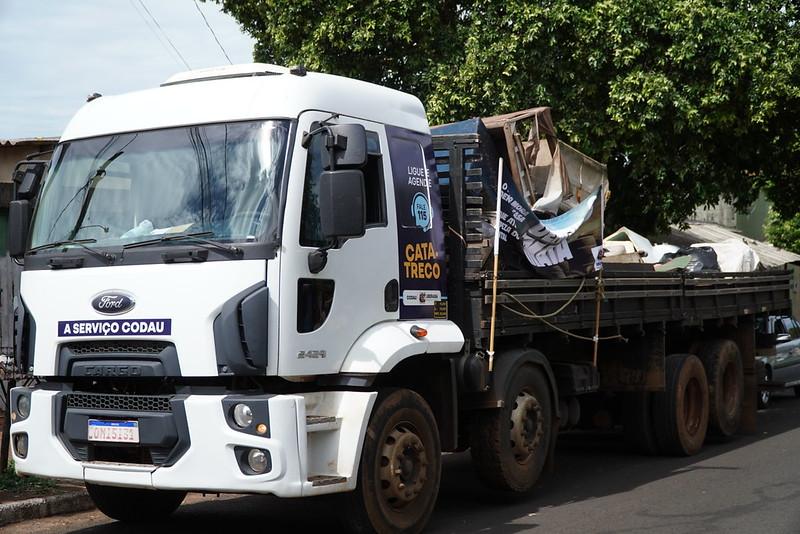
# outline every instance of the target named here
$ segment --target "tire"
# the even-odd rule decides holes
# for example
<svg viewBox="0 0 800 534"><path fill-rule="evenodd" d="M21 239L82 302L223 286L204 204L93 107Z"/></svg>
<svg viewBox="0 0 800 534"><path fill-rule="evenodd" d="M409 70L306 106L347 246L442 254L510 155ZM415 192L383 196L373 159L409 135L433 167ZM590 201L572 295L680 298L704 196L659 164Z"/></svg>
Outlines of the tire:
<svg viewBox="0 0 800 534"><path fill-rule="evenodd" d="M111 518L124 522L151 522L166 518L178 508L186 496L186 492L180 491L154 490L108 486L86 483L86 488L93 502L102 513Z"/></svg>
<svg viewBox="0 0 800 534"><path fill-rule="evenodd" d="M654 428L659 450L665 454L690 456L700 452L707 432L709 407L708 384L702 362L696 356L688 354L668 355L665 363L666 387L664 392L654 393L653 405Z"/></svg>
<svg viewBox="0 0 800 534"><path fill-rule="evenodd" d="M503 408L476 412L470 434L472 463L480 480L489 488L504 491L523 493L533 489L543 469L551 446L553 414L550 389L543 373L533 365L524 365L510 377L505 393L505 404Z"/></svg>
<svg viewBox="0 0 800 534"><path fill-rule="evenodd" d="M766 409L769 407L771 398L771 391L764 389L759 389L757 396L757 405L758 409ZM766 382L770 382L772 379L772 373L769 367L764 367L765 378Z"/></svg>
<svg viewBox="0 0 800 534"><path fill-rule="evenodd" d="M794 386L793 389L794 393L796 397L800 397L800 386Z"/></svg>
<svg viewBox="0 0 800 534"><path fill-rule="evenodd" d="M658 445L653 424L652 410L653 402L653 392L634 392L625 394L622 399L624 403L623 412L623 429L626 442L637 452L647 455L655 455L659 453Z"/></svg>
<svg viewBox="0 0 800 534"><path fill-rule="evenodd" d="M704 344L700 350L700 358L703 363L708 382L709 394L709 430L716 436L729 437L737 432L741 421L744 386L742 363L739 349L733 341L722 339L715 339Z"/></svg>
<svg viewBox="0 0 800 534"><path fill-rule="evenodd" d="M434 416L426 401L418 393L405 389L392 389L379 395L367 429L358 472L357 489L353 492L341 494L337 506L341 521L348 531L358 533L420 533L426 525L433 511L439 491L441 471L441 452L439 435Z"/></svg>
<svg viewBox="0 0 800 534"><path fill-rule="evenodd" d="M760 390L758 396L758 409L766 409L769 407L771 398L771 392L768 390Z"/></svg>

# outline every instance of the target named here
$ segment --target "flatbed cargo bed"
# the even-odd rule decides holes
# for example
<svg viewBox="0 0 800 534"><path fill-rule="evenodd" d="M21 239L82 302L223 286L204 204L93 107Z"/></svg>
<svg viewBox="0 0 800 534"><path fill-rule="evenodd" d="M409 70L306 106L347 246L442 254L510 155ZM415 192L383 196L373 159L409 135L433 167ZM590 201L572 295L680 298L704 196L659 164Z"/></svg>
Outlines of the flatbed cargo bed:
<svg viewBox="0 0 800 534"><path fill-rule="evenodd" d="M704 322L734 320L738 317L757 314L782 312L790 309L790 272L780 269L745 273L695 273L616 270L608 266L602 271L575 278L546 279L526 270L504 270L498 273L496 337L575 331L594 329L599 317L599 327L605 331L657 323L670 323L674 327L702 327ZM449 317L460 326L473 349L486 349L490 326L492 297L491 242L481 231L485 224L483 188L495 178L487 176L489 167L483 159L480 136L476 134L434 135L433 141L447 233ZM596 311L598 297L600 301L599 316Z"/></svg>
<svg viewBox="0 0 800 534"><path fill-rule="evenodd" d="M778 270L747 273L704 273L700 274L658 273L603 273L601 277L551 280L532 278L524 272L505 272L498 275L498 310L497 331L499 335L547 331L552 329L542 321L528 319L511 312L509 308L529 313L523 305L538 316L550 314L571 301L565 310L546 320L566 330L594 327L599 285L601 289L600 327L617 327L657 322L677 321L686 326L697 325L707 320L723 319L787 309L791 306L788 293L791 276L789 272ZM492 273L485 271L483 283L483 305L491 305ZM488 308L483 308L481 328L483 336L488 336Z"/></svg>

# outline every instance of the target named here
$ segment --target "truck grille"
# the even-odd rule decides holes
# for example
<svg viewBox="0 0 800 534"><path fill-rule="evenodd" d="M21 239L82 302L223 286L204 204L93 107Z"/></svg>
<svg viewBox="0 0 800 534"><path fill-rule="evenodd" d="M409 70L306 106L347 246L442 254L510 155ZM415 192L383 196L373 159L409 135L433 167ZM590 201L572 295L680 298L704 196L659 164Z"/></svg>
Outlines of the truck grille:
<svg viewBox="0 0 800 534"><path fill-rule="evenodd" d="M133 411L156 412L171 412L170 396L120 395L114 394L71 393L66 396L66 404L67 408L102 410Z"/></svg>
<svg viewBox="0 0 800 534"><path fill-rule="evenodd" d="M74 355L107 354L159 354L165 349L173 344L167 342L153 341L143 341L121 340L119 341L97 341L69 343L61 346L69 349Z"/></svg>

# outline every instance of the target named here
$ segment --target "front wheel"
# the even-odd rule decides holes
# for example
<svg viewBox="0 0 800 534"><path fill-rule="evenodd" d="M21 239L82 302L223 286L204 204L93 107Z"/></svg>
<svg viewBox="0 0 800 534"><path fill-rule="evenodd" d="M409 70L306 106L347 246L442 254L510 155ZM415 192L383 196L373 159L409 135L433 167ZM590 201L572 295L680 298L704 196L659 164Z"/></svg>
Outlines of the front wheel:
<svg viewBox="0 0 800 534"><path fill-rule="evenodd" d="M766 409L769 407L771 398L771 391L766 389L759 389L758 394L757 401L757 405L758 409ZM764 379L767 383L771 382L772 378L772 373L770 368L765 366L764 369Z"/></svg>
<svg viewBox="0 0 800 534"><path fill-rule="evenodd" d="M769 390L760 390L758 396L758 409L764 409L768 408L770 403L771 393Z"/></svg>
<svg viewBox="0 0 800 534"><path fill-rule="evenodd" d="M86 483L86 488L93 502L100 511L109 517L124 522L149 522L165 518L174 512L180 505L186 496L186 492L162 490L154 490L108 486Z"/></svg>
<svg viewBox="0 0 800 534"><path fill-rule="evenodd" d="M542 372L534 366L525 365L513 374L506 387L504 408L479 411L474 418L471 433L471 445L472 463L481 481L490 488L520 493L530 491L537 482L546 461L551 446L553 416L550 390Z"/></svg>
<svg viewBox="0 0 800 534"><path fill-rule="evenodd" d="M349 531L358 533L375 532L417 533L422 531L431 516L438 495L441 472L441 451L438 431L433 413L424 399L412 390L398 389L385 392L379 396L367 429L358 474L357 488L354 492L342 494L343 504L339 510L343 524Z"/></svg>

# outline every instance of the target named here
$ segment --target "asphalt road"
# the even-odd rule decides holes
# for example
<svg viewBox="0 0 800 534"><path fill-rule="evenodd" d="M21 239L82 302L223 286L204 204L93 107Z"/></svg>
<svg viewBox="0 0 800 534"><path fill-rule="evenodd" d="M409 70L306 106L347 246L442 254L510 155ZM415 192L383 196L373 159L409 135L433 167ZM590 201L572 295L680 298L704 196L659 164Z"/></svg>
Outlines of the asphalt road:
<svg viewBox="0 0 800 534"><path fill-rule="evenodd" d="M664 533L800 533L800 400L789 394L774 397L773 408L759 413L759 434L737 437L730 442L707 444L702 453L692 458L655 458L631 455L617 436L567 436L559 442L556 473L547 476L534 494L513 500L498 497L484 490L472 474L468 453L445 457L441 495L428 531L434 533L500 532L613 533L633 532ZM5 530L12 533L58 533L105 534L173 532L306 532L321 529L337 531L328 501L281 500L268 497L221 498L192 496L169 521L156 525L128 526L112 522L96 511L17 524Z"/></svg>

